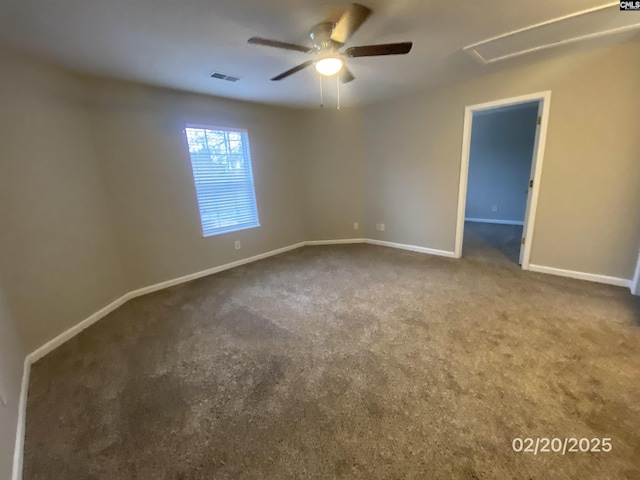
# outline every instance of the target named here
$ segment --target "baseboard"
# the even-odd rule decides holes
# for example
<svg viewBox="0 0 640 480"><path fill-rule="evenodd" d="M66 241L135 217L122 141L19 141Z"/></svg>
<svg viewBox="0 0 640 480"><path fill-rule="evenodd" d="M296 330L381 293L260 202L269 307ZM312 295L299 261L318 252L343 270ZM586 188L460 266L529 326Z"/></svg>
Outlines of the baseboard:
<svg viewBox="0 0 640 480"><path fill-rule="evenodd" d="M364 243L375 245L388 247L405 250L422 253L453 258L455 258L455 253L450 251L439 250L430 248L417 246L384 241L372 239L364 239Z"/></svg>
<svg viewBox="0 0 640 480"><path fill-rule="evenodd" d="M30 363L34 363L110 313L131 299L150 293L177 285L233 268L293 250L304 246L306 242L302 242L288 246L222 265L214 267L187 275L152 285L128 292L80 322L46 343L28 355L28 359Z"/></svg>
<svg viewBox="0 0 640 480"><path fill-rule="evenodd" d="M24 360L23 373L18 408L18 416L13 461L12 475L11 480L22 480L25 433L26 423L26 411L31 364L31 362L28 355Z"/></svg>
<svg viewBox="0 0 640 480"><path fill-rule="evenodd" d="M123 295L110 303L80 322L41 346L27 356L27 359L33 364L61 345L95 323L102 318L118 308L133 297L130 292Z"/></svg>
<svg viewBox="0 0 640 480"><path fill-rule="evenodd" d="M491 219L479 218L465 218L465 222L480 223L500 224L507 225L515 225L524 226L524 221L510 220Z"/></svg>
<svg viewBox="0 0 640 480"><path fill-rule="evenodd" d="M243 259L207 269L152 285L135 290L130 292L131 298L134 298L167 288L194 280L217 273L240 266L260 260L306 246L306 242L301 242L296 244L291 245Z"/></svg>
<svg viewBox="0 0 640 480"><path fill-rule="evenodd" d="M371 239L355 238L351 239L323 240L302 242L222 265L214 267L131 291L126 293L75 325L38 348L27 356L29 362L34 363L110 313L131 299L157 291L207 276L226 270L257 261L305 246L366 243L423 253L454 258L454 252L445 251L428 248Z"/></svg>
<svg viewBox="0 0 640 480"><path fill-rule="evenodd" d="M632 280L603 275L567 270L544 266L529 264L529 270L531 271L548 274L565 277L594 282L607 284L624 287L631 288Z"/></svg>
<svg viewBox="0 0 640 480"><path fill-rule="evenodd" d="M309 241L305 242L305 245L310 246L330 245L349 244L360 244L366 241L362 238L354 238L350 239L326 240L313 241Z"/></svg>
<svg viewBox="0 0 640 480"><path fill-rule="evenodd" d="M455 253L415 246L362 238L349 239L325 240L302 242L218 266L134 290L126 293L75 325L46 343L28 355L29 363L34 363L107 315L131 299L194 280L240 266L306 246L366 243L424 253L449 257L453 257Z"/></svg>

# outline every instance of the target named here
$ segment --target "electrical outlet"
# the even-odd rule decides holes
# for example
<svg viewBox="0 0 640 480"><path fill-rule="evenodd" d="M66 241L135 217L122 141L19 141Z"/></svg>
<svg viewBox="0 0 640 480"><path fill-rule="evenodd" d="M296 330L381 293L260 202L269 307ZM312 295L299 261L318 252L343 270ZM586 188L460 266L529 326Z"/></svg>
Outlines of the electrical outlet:
<svg viewBox="0 0 640 480"><path fill-rule="evenodd" d="M380 231L385 231L385 225L386 224L382 223L380 225Z"/></svg>
<svg viewBox="0 0 640 480"><path fill-rule="evenodd" d="M0 402L3 407L6 407L7 405L7 397L3 388L0 385Z"/></svg>
<svg viewBox="0 0 640 480"><path fill-rule="evenodd" d="M493 205L492 210L493 212L497 212L498 211L498 207L497 205Z"/></svg>
<svg viewBox="0 0 640 480"><path fill-rule="evenodd" d="M354 230L358 230L359 228L359 224L360 223L356 222L354 224Z"/></svg>
<svg viewBox="0 0 640 480"><path fill-rule="evenodd" d="M241 249L241 243L238 239L238 241L235 241L235 249L237 250Z"/></svg>
<svg viewBox="0 0 640 480"><path fill-rule="evenodd" d="M380 231L380 224L376 224L376 230L379 231Z"/></svg>

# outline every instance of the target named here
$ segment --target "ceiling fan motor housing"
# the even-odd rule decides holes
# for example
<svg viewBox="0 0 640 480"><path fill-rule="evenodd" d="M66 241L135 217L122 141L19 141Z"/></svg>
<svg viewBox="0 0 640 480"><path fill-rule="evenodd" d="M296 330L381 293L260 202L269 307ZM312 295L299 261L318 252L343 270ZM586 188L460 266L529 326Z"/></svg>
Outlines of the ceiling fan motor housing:
<svg viewBox="0 0 640 480"><path fill-rule="evenodd" d="M331 22L324 22L316 25L310 30L310 37L313 43L314 49L317 53L329 54L336 53L338 49L341 45L330 38L333 31L335 24Z"/></svg>

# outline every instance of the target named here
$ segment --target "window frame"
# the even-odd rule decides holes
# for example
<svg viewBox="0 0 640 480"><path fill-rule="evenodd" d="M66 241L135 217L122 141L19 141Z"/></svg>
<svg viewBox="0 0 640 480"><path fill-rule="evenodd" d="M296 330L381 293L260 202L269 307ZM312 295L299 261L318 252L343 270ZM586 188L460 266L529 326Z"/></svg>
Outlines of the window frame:
<svg viewBox="0 0 640 480"><path fill-rule="evenodd" d="M187 155L188 156L195 196L195 201L197 208L198 217L200 221L201 238L208 238L261 227L260 216L258 209L258 198L253 169L253 159L251 153L249 134L249 129L243 128L191 123L186 123L183 129L183 137L186 145ZM201 212L195 173L187 134L187 129L194 129L229 132L237 132L246 134L246 159L250 166L248 178L250 179L253 189L253 193L256 215L256 225L243 226L229 230L207 234L205 231Z"/></svg>

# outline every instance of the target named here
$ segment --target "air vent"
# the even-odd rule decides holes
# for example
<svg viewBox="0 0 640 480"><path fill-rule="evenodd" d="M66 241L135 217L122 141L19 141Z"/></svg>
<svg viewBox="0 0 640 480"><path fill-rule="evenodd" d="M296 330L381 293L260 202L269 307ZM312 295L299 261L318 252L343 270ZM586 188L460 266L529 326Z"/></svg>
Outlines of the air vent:
<svg viewBox="0 0 640 480"><path fill-rule="evenodd" d="M240 80L240 78L218 72L211 73L211 77L216 79L229 81L230 82L234 83Z"/></svg>
<svg viewBox="0 0 640 480"><path fill-rule="evenodd" d="M619 11L619 1L602 6L582 11L534 25L464 47L464 51L483 64L488 64L561 45L627 32L632 33L640 31L640 15Z"/></svg>

